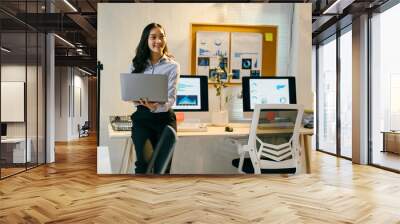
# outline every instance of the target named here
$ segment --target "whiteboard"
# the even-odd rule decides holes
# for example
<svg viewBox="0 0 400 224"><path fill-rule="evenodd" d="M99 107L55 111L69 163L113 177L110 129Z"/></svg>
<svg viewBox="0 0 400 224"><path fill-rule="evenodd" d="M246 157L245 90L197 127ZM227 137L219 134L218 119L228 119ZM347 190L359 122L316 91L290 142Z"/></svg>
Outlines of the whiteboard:
<svg viewBox="0 0 400 224"><path fill-rule="evenodd" d="M1 122L24 122L24 86L25 82L1 82Z"/></svg>

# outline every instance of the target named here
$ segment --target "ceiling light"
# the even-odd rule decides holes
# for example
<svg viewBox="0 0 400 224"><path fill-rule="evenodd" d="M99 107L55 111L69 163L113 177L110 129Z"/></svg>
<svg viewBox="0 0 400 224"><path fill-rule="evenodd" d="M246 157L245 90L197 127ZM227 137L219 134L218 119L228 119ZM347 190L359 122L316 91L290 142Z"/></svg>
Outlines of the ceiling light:
<svg viewBox="0 0 400 224"><path fill-rule="evenodd" d="M88 75L93 75L91 73L78 67L78 71L79 70L84 73Z"/></svg>
<svg viewBox="0 0 400 224"><path fill-rule="evenodd" d="M68 45L74 48L75 48L75 45L74 45L70 42L60 36L56 34L53 35Z"/></svg>
<svg viewBox="0 0 400 224"><path fill-rule="evenodd" d="M344 9L354 2L354 0L337 0L326 9L324 11L322 14L342 14Z"/></svg>
<svg viewBox="0 0 400 224"><path fill-rule="evenodd" d="M67 1L69 0L64 0L64 1L74 12L78 12L78 10L69 2Z"/></svg>
<svg viewBox="0 0 400 224"><path fill-rule="evenodd" d="M7 53L10 53L12 51L4 47L1 47L1 49L0 47L1 51L3 51Z"/></svg>

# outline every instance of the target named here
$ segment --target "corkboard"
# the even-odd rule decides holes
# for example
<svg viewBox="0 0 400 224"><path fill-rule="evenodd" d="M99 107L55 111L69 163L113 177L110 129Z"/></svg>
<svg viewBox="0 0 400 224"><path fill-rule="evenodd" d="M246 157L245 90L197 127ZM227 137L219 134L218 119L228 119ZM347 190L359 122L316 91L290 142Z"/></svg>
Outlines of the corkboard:
<svg viewBox="0 0 400 224"><path fill-rule="evenodd" d="M262 76L276 76L277 59L277 40L278 28L277 26L261 25L240 25L218 24L200 24L194 23L190 25L191 45L190 50L191 59L190 68L191 74L196 74L196 32L201 31L233 32L243 32L260 33L263 35L262 56Z"/></svg>

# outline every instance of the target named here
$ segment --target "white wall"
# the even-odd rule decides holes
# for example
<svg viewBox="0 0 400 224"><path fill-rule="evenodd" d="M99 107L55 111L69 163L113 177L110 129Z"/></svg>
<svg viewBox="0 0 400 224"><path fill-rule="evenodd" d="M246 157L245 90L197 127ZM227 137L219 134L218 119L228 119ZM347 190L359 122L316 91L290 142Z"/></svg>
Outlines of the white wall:
<svg viewBox="0 0 400 224"><path fill-rule="evenodd" d="M304 105L306 109L313 109L312 75L311 65L312 63L312 33L311 29L312 25L311 16L311 4L306 7L303 3L302 5L296 4L296 7L294 9L292 37L290 48L290 52L289 75L296 76L297 103Z"/></svg>
<svg viewBox="0 0 400 224"><path fill-rule="evenodd" d="M55 86L55 136L55 141L67 141L78 138L78 124L83 125L88 119L88 78L77 69L70 67L56 67ZM81 114L77 105L81 105L82 112ZM80 98L78 92L80 89Z"/></svg>
<svg viewBox="0 0 400 224"><path fill-rule="evenodd" d="M1 81L11 81L26 82L25 77L26 79L26 70L28 74L36 74L36 67L32 66L28 66L15 64L10 64L6 65L1 65ZM31 108L27 109L27 119L29 123L28 126L28 138L30 133L36 133L36 124L32 123L33 121L36 123L36 113L32 113L36 111L36 88L27 88L27 96L29 97L27 100L28 107L31 106ZM25 122L12 122L7 124L7 137L25 137ZM36 85L36 81L29 80L30 87ZM2 110L6 110L9 108L2 108ZM28 104L34 103L32 106Z"/></svg>
<svg viewBox="0 0 400 224"><path fill-rule="evenodd" d="M297 87L299 102L305 103L308 108L312 103L312 99L300 99L300 97L312 97L311 90L311 4L297 4L294 10L293 4L265 4L261 3L225 4L210 3L202 4L197 3L189 4L174 4L170 3L154 4L119 4L99 3L98 8L98 58L104 65L104 69L101 74L100 119L99 129L100 133L100 145L110 147L113 172L117 170L122 153L123 141L109 139L107 130L109 116L119 114L129 114L133 112L133 106L120 100L119 74L127 71L132 59L143 28L151 22L157 22L164 26L167 36L168 47L181 66L181 74L190 74L190 23L242 24L251 25L278 25L278 52L277 75L284 76L295 74L298 79L307 79L303 81L298 81ZM213 93L214 89L210 89L210 107L212 111L216 101ZM210 116L206 113L195 114L207 120ZM226 92L233 92L236 96L239 88L234 88ZM292 37L292 26L297 28ZM308 92L299 94L303 89ZM291 49L294 53L290 54Z"/></svg>
<svg viewBox="0 0 400 224"><path fill-rule="evenodd" d="M1 81L11 81L24 82L26 86L26 106L22 107L20 112L26 113L26 122L7 122L7 137L26 137L31 140L31 149L33 161L36 161L37 152L39 154L38 158L40 163L44 163L44 125L45 125L43 112L44 106L44 98L43 79L42 66L34 66L14 63L12 64L3 64L1 67ZM1 108L1 110L12 110L9 108ZM8 96L2 96L3 98Z"/></svg>

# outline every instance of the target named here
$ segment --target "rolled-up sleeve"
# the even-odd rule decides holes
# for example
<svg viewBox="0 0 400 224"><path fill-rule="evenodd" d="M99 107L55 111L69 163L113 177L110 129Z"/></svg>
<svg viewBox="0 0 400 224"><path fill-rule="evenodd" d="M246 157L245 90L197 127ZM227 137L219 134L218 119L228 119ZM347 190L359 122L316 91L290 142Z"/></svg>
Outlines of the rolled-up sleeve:
<svg viewBox="0 0 400 224"><path fill-rule="evenodd" d="M172 71L168 74L168 101L165 103L159 104L157 108L152 112L154 112L158 113L159 112L165 112L169 110L174 104L176 100L176 97L177 85L180 73L180 68L179 64L173 64L175 65L175 69L170 70Z"/></svg>

